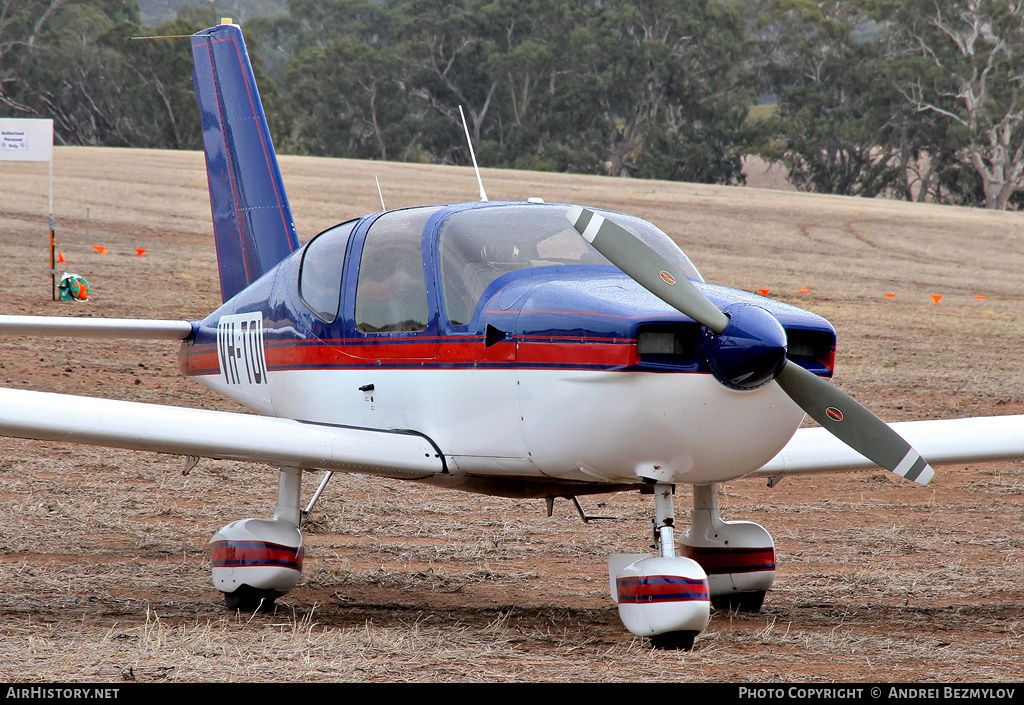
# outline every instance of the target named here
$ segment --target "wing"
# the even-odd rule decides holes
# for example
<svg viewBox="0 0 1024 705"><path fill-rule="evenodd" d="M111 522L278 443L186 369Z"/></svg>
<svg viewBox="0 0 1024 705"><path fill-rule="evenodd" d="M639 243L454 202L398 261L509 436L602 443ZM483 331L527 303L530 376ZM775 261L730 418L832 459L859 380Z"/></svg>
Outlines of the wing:
<svg viewBox="0 0 1024 705"><path fill-rule="evenodd" d="M16 336L73 337L119 339L186 340L192 333L192 325L189 321L177 320L131 319L101 319L95 318L0 315L0 337Z"/></svg>
<svg viewBox="0 0 1024 705"><path fill-rule="evenodd" d="M1024 458L1024 415L891 423L890 427L906 440L933 464L945 464L992 461ZM776 457L756 472L753 476L774 477L796 474L806 474L852 470L877 469L877 465L850 448L822 428L800 429Z"/></svg>
<svg viewBox="0 0 1024 705"><path fill-rule="evenodd" d="M48 441L70 442L163 453L238 460L309 469L315 468L374 474L405 479L419 479L444 471L444 461L437 449L424 437L411 432L375 430L318 424L278 418L77 396L0 388L0 435Z"/></svg>
<svg viewBox="0 0 1024 705"><path fill-rule="evenodd" d="M405 479L419 479L444 471L444 460L438 450L424 437L411 432L380 430L318 424L288 419L59 394L0 388L0 435L47 441L69 442L162 453L239 460L283 466L361 472ZM193 326L189 321L137 319L107 319L0 315L0 337L18 335L120 339L185 340L192 336Z"/></svg>

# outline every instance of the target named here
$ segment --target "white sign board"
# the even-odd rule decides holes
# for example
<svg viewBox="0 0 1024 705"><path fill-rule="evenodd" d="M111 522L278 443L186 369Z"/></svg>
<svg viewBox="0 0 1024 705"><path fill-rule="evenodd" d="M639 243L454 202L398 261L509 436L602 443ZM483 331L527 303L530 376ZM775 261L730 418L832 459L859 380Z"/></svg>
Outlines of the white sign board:
<svg viewBox="0 0 1024 705"><path fill-rule="evenodd" d="M19 161L52 162L53 144L53 121L49 119L0 118L0 161Z"/></svg>

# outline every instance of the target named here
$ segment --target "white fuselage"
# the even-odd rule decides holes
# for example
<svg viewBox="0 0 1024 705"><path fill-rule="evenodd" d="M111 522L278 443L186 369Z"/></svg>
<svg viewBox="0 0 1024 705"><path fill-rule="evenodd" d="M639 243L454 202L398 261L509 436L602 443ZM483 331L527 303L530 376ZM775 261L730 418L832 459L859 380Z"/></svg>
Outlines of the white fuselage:
<svg viewBox="0 0 1024 705"><path fill-rule="evenodd" d="M269 372L267 385L227 383L223 374L199 376L201 382L261 413L319 423L378 429L416 430L432 439L448 460L449 471L499 477L545 477L588 482L637 482L642 477L689 484L702 484L723 481L749 474L771 459L795 433L804 414L774 382L754 391L734 391L723 386L711 374L559 369L432 369L287 370Z"/></svg>

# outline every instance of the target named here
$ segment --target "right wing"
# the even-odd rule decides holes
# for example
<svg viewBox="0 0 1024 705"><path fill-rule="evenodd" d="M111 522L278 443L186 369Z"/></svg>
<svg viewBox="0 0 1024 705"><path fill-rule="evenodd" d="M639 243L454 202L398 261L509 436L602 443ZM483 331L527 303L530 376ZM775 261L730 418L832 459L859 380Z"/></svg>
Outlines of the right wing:
<svg viewBox="0 0 1024 705"><path fill-rule="evenodd" d="M365 473L405 479L420 479L444 471L444 458L428 439L411 432L368 429L302 422L289 419L50 393L0 388L0 435L47 441L67 442L190 456L248 461L290 467ZM186 340L192 335L194 325L190 321L0 315L0 337L19 335L119 339Z"/></svg>
<svg viewBox="0 0 1024 705"><path fill-rule="evenodd" d="M57 317L14 315L0 315L0 337L15 336L65 337L122 339L184 340L192 335L192 324L188 321L176 320L128 319L112 319L80 317Z"/></svg>
<svg viewBox="0 0 1024 705"><path fill-rule="evenodd" d="M421 479L444 471L444 458L428 439L415 433L327 425L280 418L41 392L0 388L0 435L47 441L67 442L191 456L248 461L288 467L358 472L402 479Z"/></svg>

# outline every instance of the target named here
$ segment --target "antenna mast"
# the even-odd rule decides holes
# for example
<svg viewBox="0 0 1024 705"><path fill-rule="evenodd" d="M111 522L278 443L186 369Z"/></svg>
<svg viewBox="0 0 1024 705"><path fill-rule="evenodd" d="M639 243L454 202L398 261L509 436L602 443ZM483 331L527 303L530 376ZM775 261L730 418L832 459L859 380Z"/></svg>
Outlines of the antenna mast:
<svg viewBox="0 0 1024 705"><path fill-rule="evenodd" d="M487 203L488 199L482 181L475 154L472 141L468 129L468 125L464 113L462 105L460 103L459 108L473 165L480 190L480 201Z"/></svg>
<svg viewBox="0 0 1024 705"><path fill-rule="evenodd" d="M375 180L382 208L383 211L387 211L384 201L381 188L378 177L375 174Z"/></svg>

